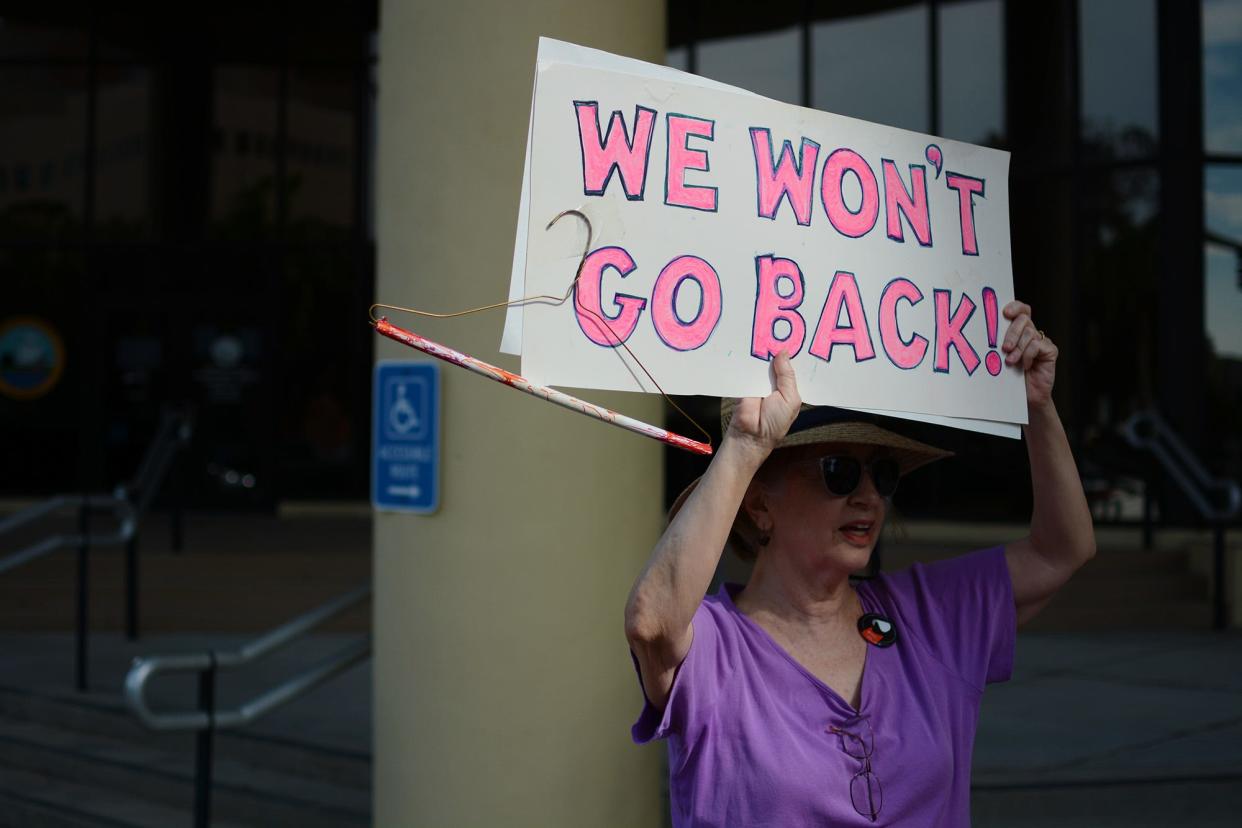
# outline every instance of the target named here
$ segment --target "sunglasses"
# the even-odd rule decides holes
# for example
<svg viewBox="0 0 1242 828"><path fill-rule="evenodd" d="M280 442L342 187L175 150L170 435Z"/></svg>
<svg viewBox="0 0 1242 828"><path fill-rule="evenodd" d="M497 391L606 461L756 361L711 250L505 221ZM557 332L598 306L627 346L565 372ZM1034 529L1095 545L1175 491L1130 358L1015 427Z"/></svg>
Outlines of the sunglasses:
<svg viewBox="0 0 1242 828"><path fill-rule="evenodd" d="M857 458L849 455L833 455L819 458L819 466L825 486L831 494L842 497L854 494L861 482L864 469L867 471L878 494L886 498L893 495L897 487L900 475L900 469L897 461L890 457L879 457L866 464Z"/></svg>

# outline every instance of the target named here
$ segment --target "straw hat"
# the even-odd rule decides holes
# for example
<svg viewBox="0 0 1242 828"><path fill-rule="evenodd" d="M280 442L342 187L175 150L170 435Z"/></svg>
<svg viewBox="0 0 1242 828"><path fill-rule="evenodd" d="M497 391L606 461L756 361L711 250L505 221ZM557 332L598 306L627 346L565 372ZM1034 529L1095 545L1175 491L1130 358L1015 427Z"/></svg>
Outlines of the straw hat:
<svg viewBox="0 0 1242 828"><path fill-rule="evenodd" d="M882 418L871 414L827 406L812 406L804 404L787 433L774 450L825 443L848 443L888 447L890 455L896 460L902 476L933 461L952 456L953 452L935 447L901 435L881 425ZM726 398L721 400L721 419L722 433L726 434L738 400ZM701 478L696 478L681 492L669 511L668 520L671 522ZM745 532L738 532L739 524L747 522L739 509L731 540L750 548Z"/></svg>

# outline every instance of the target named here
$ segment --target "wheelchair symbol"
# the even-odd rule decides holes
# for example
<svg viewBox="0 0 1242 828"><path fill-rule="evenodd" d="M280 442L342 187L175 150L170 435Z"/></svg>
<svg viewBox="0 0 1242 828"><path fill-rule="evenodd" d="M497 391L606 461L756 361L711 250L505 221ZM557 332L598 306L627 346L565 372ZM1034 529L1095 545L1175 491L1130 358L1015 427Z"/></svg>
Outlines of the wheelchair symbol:
<svg viewBox="0 0 1242 828"><path fill-rule="evenodd" d="M388 413L388 422L393 431L401 435L407 435L420 428L421 422L417 412L406 396L406 384L397 384L395 388L396 398L390 406Z"/></svg>

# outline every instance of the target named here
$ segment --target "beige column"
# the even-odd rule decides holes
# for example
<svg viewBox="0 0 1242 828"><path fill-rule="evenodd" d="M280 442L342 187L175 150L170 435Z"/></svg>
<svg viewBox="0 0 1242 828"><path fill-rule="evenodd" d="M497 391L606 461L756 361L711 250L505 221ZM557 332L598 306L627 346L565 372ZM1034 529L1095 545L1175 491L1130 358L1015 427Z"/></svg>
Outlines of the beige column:
<svg viewBox="0 0 1242 828"><path fill-rule="evenodd" d="M441 509L434 517L376 514L374 542L375 826L651 826L660 824L659 748L631 746L628 729L641 701L623 634L623 600L662 526L660 445L443 365ZM385 0L381 3L377 185L378 301L433 310L453 310L500 301L507 293L537 42L541 34L658 62L664 50L664 4L655 0L538 0L518 3ZM517 360L497 354L503 311L451 321L398 320L434 339L516 371ZM583 395L652 422L662 416L658 398L584 391ZM416 357L415 352L377 341L377 358Z"/></svg>

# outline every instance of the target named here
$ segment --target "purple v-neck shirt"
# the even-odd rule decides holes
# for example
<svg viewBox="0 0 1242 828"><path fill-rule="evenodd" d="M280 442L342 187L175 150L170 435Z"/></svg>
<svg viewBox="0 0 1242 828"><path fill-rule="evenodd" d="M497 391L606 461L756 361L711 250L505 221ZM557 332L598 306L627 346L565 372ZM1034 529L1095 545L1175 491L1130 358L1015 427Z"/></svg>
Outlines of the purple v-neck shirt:
<svg viewBox="0 0 1242 828"><path fill-rule="evenodd" d="M1002 546L882 575L856 585L864 609L890 618L897 627L897 642L888 648L867 647L858 711L791 657L761 627L738 610L731 598L741 587L731 584L705 599L693 617L693 640L662 713L647 702L631 733L636 743L668 738L672 818L675 828L708 826L794 828L800 826L892 826L939 828L968 827L971 758L983 685L1008 679L1012 669L1016 619L1011 582ZM874 737L870 765L882 788L882 804L875 822L857 812L851 802L850 780L862 770L862 761L846 753L832 726L860 729L858 717L866 717Z"/></svg>

